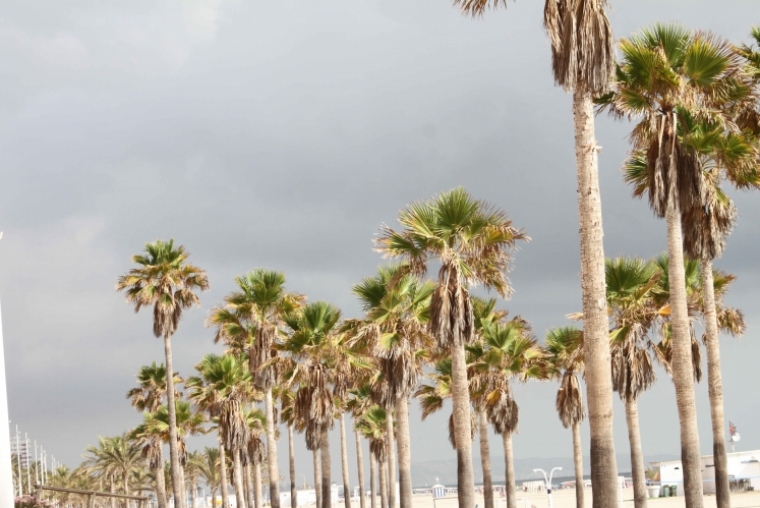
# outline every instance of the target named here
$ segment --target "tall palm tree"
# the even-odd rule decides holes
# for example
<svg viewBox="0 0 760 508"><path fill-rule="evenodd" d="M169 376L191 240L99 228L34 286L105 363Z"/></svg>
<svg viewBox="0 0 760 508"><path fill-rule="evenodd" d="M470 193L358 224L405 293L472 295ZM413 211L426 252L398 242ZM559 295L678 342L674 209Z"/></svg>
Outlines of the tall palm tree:
<svg viewBox="0 0 760 508"><path fill-rule="evenodd" d="M673 360L673 378L676 390L680 424L684 483L687 504L699 508L703 506L699 443L696 413L691 345L685 284L682 214L708 205L703 198L706 190L701 157L712 152L714 146L727 144L742 138L743 134L732 120L737 105L749 95L751 86L732 45L710 34L692 32L677 25L658 25L620 41L620 48L623 55L615 77L615 92L602 99L616 114L640 120L632 133L633 153L631 159L645 162L651 185L646 190L651 208L658 217L667 218Z"/></svg>
<svg viewBox="0 0 760 508"><path fill-rule="evenodd" d="M84 462L95 470L107 474L111 479L120 478L122 482L122 492L126 495L130 495L129 484L129 477L133 471L142 465L142 460L140 448L127 434L119 436L99 438L98 446L87 446ZM123 506L128 507L126 499Z"/></svg>
<svg viewBox="0 0 760 508"><path fill-rule="evenodd" d="M560 386L557 393L555 405L564 428L572 428L574 467L576 486L576 507L581 508L585 506L584 496L583 453L581 442L580 427L585 415L582 392L578 376L583 374L583 332L577 328L569 327L551 329L547 334L545 341L550 363L554 373L560 380Z"/></svg>
<svg viewBox="0 0 760 508"><path fill-rule="evenodd" d="M471 367L473 383L472 391L481 395L475 397L481 400L481 404L497 433L502 436L505 456L506 486L507 508L516 508L516 499L515 478L512 447L512 434L517 431L519 409L514 399L511 384L511 378L524 382L530 380L545 380L550 376L544 361L544 353L538 345L528 322L518 316L504 323L502 319L489 320L483 323L482 340L468 347L471 358Z"/></svg>
<svg viewBox="0 0 760 508"><path fill-rule="evenodd" d="M367 408L357 420L356 427L359 431L369 442L371 471L374 468L375 462L379 463L378 471L379 473L379 480L380 502L381 508L388 508L388 500L387 469L384 465L388 451L386 446L387 428L386 420L387 412L380 406L375 404ZM371 497L373 505L375 501L375 490L373 487ZM374 470L371 477L374 479Z"/></svg>
<svg viewBox="0 0 760 508"><path fill-rule="evenodd" d="M383 227L377 248L387 256L400 258L407 264L409 272L421 276L427 272L429 260L440 262L437 285L431 297L430 328L440 347L449 351L452 361L452 393L458 462L458 495L460 508L475 508L474 478L471 451L472 443L470 405L464 345L474 340L473 314L469 288L478 284L494 289L504 297L510 296L511 288L506 275L511 257L511 251L519 240L528 240L523 232L513 227L506 214L483 201L475 200L462 187L443 193L428 201L415 203L400 212L398 218L403 228L398 232L388 227Z"/></svg>
<svg viewBox="0 0 760 508"><path fill-rule="evenodd" d="M551 42L553 75L556 84L573 93L573 111L577 176L578 211L580 227L581 280L584 321L584 335L586 339L586 378L591 436L591 461L593 497L593 507L598 508L612 506L617 500L617 472L612 425L612 389L609 375L610 351L607 336L607 310L605 306L603 230L600 191L598 175L598 146L596 142L593 103L594 98L608 91L614 68L614 36L606 12L607 0L545 0L544 25ZM507 0L454 0L454 4L460 6L463 12L474 17L482 15L488 7L506 7Z"/></svg>
<svg viewBox="0 0 760 508"><path fill-rule="evenodd" d="M173 238L166 242L159 240L145 244L145 253L133 256L131 260L139 266L119 278L116 287L117 291L125 291L127 302L134 304L136 313L144 306L153 308L153 333L158 338L163 338L166 364L167 386L167 405L169 409L170 435L169 443L173 490L176 508L185 508L184 496L182 490L182 475L178 453L172 359L171 338L178 326L183 310L199 304L199 300L196 291L208 290L209 284L205 271L187 262L188 254L182 245L175 248Z"/></svg>
<svg viewBox="0 0 760 508"><path fill-rule="evenodd" d="M233 343L248 334L253 335L249 351L250 368L255 382L265 393L267 448L270 498L272 508L279 508L279 472L276 447L273 390L278 378L276 370L268 363L276 351L274 347L282 325L282 316L295 310L304 300L303 296L285 291L286 279L284 273L258 268L234 279L239 289L225 297L225 307L213 309L207 323L217 326L217 335L215 340L222 340Z"/></svg>
<svg viewBox="0 0 760 508"><path fill-rule="evenodd" d="M421 282L402 265L381 266L376 276L363 279L361 283L354 286L353 291L361 301L370 326L377 333L367 333L372 339L371 352L376 358L388 388L389 409L395 411L398 420L396 425L398 454L400 508L412 508L411 460L408 407L409 398L417 387L422 372L424 351L433 346L433 341L425 328L429 318L430 298L435 287L432 282ZM396 489L392 484L391 493Z"/></svg>
<svg viewBox="0 0 760 508"><path fill-rule="evenodd" d="M218 426L222 443L231 452L234 472L233 480L238 508L246 508L243 485L241 455L246 449L249 438L249 432L243 409L245 404L260 397L253 387L251 376L242 358L230 355L219 356L211 354L204 357L196 367L200 376L188 378L186 385L190 391L190 399L202 410L206 411L213 417L218 417Z"/></svg>
<svg viewBox="0 0 760 508"><path fill-rule="evenodd" d="M166 369L163 363L159 364L154 362L150 365L142 366L137 376L138 386L128 391L126 396L137 410L154 414L162 404L166 396ZM156 497L159 508L166 508L166 487L164 482L163 467L164 462L162 440L156 433L147 432L148 428L143 428L139 434L143 449L143 457L148 459L149 467L156 478ZM182 396L176 386L184 381L176 372L174 376L175 394L175 400Z"/></svg>
<svg viewBox="0 0 760 508"><path fill-rule="evenodd" d="M216 492L221 483L220 471L221 465L220 460L219 449L215 448L205 447L197 462L200 476L209 488L211 497L212 507L216 508Z"/></svg>
<svg viewBox="0 0 760 508"><path fill-rule="evenodd" d="M265 447L261 439L266 430L266 416L258 409L251 408L245 411L245 418L249 431L249 436L247 452L248 462L252 463L253 475L253 491L254 503L253 508L260 508L263 506L262 491L262 478L261 469L265 454ZM246 477L246 483L250 481L250 477ZM249 472L251 468L246 468Z"/></svg>
<svg viewBox="0 0 760 508"><path fill-rule="evenodd" d="M297 497L297 489L295 467L294 434L294 430L295 422L293 413L294 393L283 386L277 386L277 398L281 401L280 416L281 421L286 424L288 431L289 465L290 494L291 496L291 508L298 508ZM359 466L361 472L361 463Z"/></svg>

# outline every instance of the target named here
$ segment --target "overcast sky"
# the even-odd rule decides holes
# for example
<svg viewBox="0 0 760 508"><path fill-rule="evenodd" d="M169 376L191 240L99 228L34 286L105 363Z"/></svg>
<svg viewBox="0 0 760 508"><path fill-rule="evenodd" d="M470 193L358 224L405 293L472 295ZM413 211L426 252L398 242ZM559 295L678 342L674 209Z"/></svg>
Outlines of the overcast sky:
<svg viewBox="0 0 760 508"><path fill-rule="evenodd" d="M100 2L80 1L34 3L6 0L0 13L0 178L0 279L11 420L71 467L97 436L119 434L142 420L124 398L140 366L163 359L162 342L152 337L150 311L135 315L113 285L146 241L173 237L191 252L190 260L208 271L212 289L202 295L202 307L187 312L173 341L176 368L186 376L204 354L214 351L212 331L202 326L207 313L233 286L232 277L257 266L285 271L291 289L340 306L348 318L361 315L349 288L382 262L370 243L382 222L393 224L399 208L459 185L502 208L533 240L514 255L514 298L501 306L532 321L539 337L580 307L575 167L570 97L552 84L548 42L542 30L542 2L523 0L475 21L463 16L446 0L345 0L253 2L216 0ZM743 438L739 449L760 449L760 375L757 337L760 277L758 265L758 195L732 193L741 214L725 255L716 265L739 276L726 301L746 312L749 333L742 339L722 339L726 418L736 423ZM655 256L666 249L665 224L654 219L646 203L632 198L619 173L630 125L601 116L597 121L606 255ZM692 28L710 29L737 42L746 39L757 12L756 0L612 0L610 13L617 38L657 21L679 20ZM571 456L571 433L562 428L554 410L555 382L517 387L521 431L514 439L515 458ZM661 370L657 384L640 399L642 443L646 455L680 453L673 383ZM412 460L446 459L455 456L446 440L448 412L420 422L416 403L411 416ZM706 382L697 387L702 452L712 450ZM618 453L628 453L623 405L615 402L615 431ZM311 462L299 437L299 474L311 475ZM285 440L280 446L282 469L288 464ZM191 438L191 449L212 442Z"/></svg>

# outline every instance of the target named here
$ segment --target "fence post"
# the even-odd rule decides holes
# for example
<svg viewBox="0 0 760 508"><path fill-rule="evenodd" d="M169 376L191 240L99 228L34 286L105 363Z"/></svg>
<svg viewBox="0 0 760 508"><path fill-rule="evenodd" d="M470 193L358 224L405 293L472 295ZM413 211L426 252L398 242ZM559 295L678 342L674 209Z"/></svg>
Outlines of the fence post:
<svg viewBox="0 0 760 508"><path fill-rule="evenodd" d="M87 508L94 508L94 504L95 496L92 494L88 494L87 497Z"/></svg>

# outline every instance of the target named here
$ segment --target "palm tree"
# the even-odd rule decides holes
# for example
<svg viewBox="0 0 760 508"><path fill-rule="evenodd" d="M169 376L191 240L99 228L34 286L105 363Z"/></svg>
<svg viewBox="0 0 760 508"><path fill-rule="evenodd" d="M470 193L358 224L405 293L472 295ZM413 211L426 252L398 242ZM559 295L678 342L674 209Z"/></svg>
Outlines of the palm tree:
<svg viewBox="0 0 760 508"><path fill-rule="evenodd" d="M617 500L617 472L612 425L612 389L609 374L610 351L607 336L607 310L605 306L603 230L600 191L598 176L598 152L600 147L596 144L593 99L608 90L614 69L614 38L611 25L605 11L607 0L545 0L544 25L551 42L553 71L555 83L573 94L573 115L575 131L578 207L580 229L582 289L584 321L584 334L586 338L586 382L589 405L589 420L591 432L591 462L593 497L593 507L598 508L612 506ZM480 16L490 6L494 8L507 5L507 0L453 0L467 15Z"/></svg>
<svg viewBox="0 0 760 508"><path fill-rule="evenodd" d="M190 391L190 398L200 409L208 412L213 417L218 417L219 432L223 445L231 452L234 472L233 480L238 508L246 508L243 486L241 454L246 449L249 438L249 432L243 409L245 404L260 397L254 389L251 376L242 358L230 355L219 356L211 354L204 357L195 368L201 376L188 378L186 385Z"/></svg>
<svg viewBox="0 0 760 508"><path fill-rule="evenodd" d="M684 256L682 214L709 205L702 199L706 190L702 156L713 153L714 146L723 145L743 137L732 117L738 105L750 94L751 87L731 44L707 33L693 33L677 25L658 25L621 41L620 46L623 56L615 78L616 91L604 99L616 114L642 120L632 131L633 152L631 160L645 161L651 184L647 190L650 206L656 215L667 219L673 358L673 378L676 390L680 424L685 493L687 504L698 508L703 505L698 432L697 428L692 359L683 263Z"/></svg>
<svg viewBox="0 0 760 508"><path fill-rule="evenodd" d="M295 422L293 413L294 393L283 386L277 386L277 398L281 401L280 416L281 421L287 425L288 431L289 459L289 472L291 503L291 508L298 508L297 497L297 489L295 467L294 434L294 428ZM359 464L360 472L363 465Z"/></svg>
<svg viewBox="0 0 760 508"><path fill-rule="evenodd" d="M378 469L379 479L380 502L381 508L388 508L387 468L385 466L388 451L386 446L387 428L386 420L387 414L386 410L378 405L372 405L363 413L356 423L356 427L363 436L369 440L371 477L374 481L375 473L374 469ZM375 504L375 489L373 485L371 496L371 502ZM375 468L375 462L379 463L379 467Z"/></svg>
<svg viewBox="0 0 760 508"><path fill-rule="evenodd" d="M221 467L219 449L215 448L205 447L197 462L200 476L209 488L212 502L212 507L216 508L216 491L219 487L221 483L220 471Z"/></svg>
<svg viewBox="0 0 760 508"><path fill-rule="evenodd" d="M516 508L515 479L512 446L512 434L517 430L519 410L513 396L511 385L512 378L525 382L531 379L547 379L549 374L544 361L544 353L538 345L529 323L518 316L503 323L503 315L484 321L482 327L482 341L467 347L471 357L470 369L473 373L472 391L478 394L475 399L480 401L481 406L498 434L502 436L505 458L507 508ZM493 308L494 302L487 307Z"/></svg>
<svg viewBox="0 0 760 508"><path fill-rule="evenodd" d="M203 458L201 452L197 451L195 452L191 452L187 454L187 462L185 466L185 477L190 481L191 496L192 508L197 508L197 485L198 481L201 477L201 470Z"/></svg>
<svg viewBox="0 0 760 508"><path fill-rule="evenodd" d="M170 438L169 443L173 490L176 508L185 508L184 496L182 492L182 476L178 453L175 409L171 341L171 337L177 329L183 310L200 303L195 291L208 289L209 285L205 271L187 262L188 255L183 246L175 247L173 239L166 242L159 240L145 245L145 254L134 255L132 259L138 266L119 278L116 287L117 291L125 291L127 302L134 304L136 313L144 306L153 307L153 332L156 337L162 337L164 342L167 382L167 404L169 408Z"/></svg>
<svg viewBox="0 0 760 508"><path fill-rule="evenodd" d="M388 227L383 227L377 248L387 256L404 259L410 273L420 276L425 275L430 259L441 263L436 287L431 297L430 328L440 347L449 351L452 361L452 393L458 462L459 505L463 508L475 508L474 480L471 451L472 444L470 406L464 345L474 340L473 311L468 288L477 284L494 289L505 298L512 292L506 273L509 266L511 250L519 240L529 239L519 230L514 228L505 213L482 201L475 200L462 188L456 188L425 202L414 203L399 213L399 221L404 228L398 232Z"/></svg>
<svg viewBox="0 0 760 508"><path fill-rule="evenodd" d="M366 278L352 289L361 301L371 329L377 332L367 334L373 339L369 345L371 353L376 357L388 389L388 409L396 412L400 502L401 508L412 508L411 460L408 409L409 398L417 387L419 378L422 374L423 352L433 346L432 339L424 328L429 319L429 305L434 286L432 282L421 282L402 265L388 265L380 268L376 276ZM391 490L392 496L395 489L392 485Z"/></svg>
<svg viewBox="0 0 760 508"><path fill-rule="evenodd" d="M556 376L560 378L560 385L556 398L556 408L563 426L572 429L574 465L576 484L576 508L584 508L583 450L581 444L580 425L584 418L584 409L582 391L577 374L583 374L583 332L577 328L569 327L551 329L547 334L545 341L550 363Z"/></svg>
<svg viewBox="0 0 760 508"><path fill-rule="evenodd" d="M85 461L92 469L108 476L112 482L117 477L121 479L124 494L129 496L129 478L132 472L142 464L142 460L140 447L126 434L121 436L98 438L99 442L98 446L88 446L86 450ZM123 506L128 507L126 499Z"/></svg>
<svg viewBox="0 0 760 508"><path fill-rule="evenodd" d="M365 495L365 488L364 465L362 446L362 435L358 426L359 420L362 416L372 405L371 394L371 389L369 382L361 384L357 382L355 388L349 392L350 398L346 404L346 408L351 412L354 419L354 424L353 428L355 437L357 456L357 468L359 484L360 508L365 508L366 504ZM370 475L371 491L371 508L375 508L375 474L374 469L375 459L370 454L370 465L372 471Z"/></svg>
<svg viewBox="0 0 760 508"><path fill-rule="evenodd" d="M248 462L253 464L253 491L254 503L253 508L261 508L263 502L261 485L262 481L261 468L265 449L261 437L265 433L266 425L266 416L260 410L251 408L245 411L245 418L249 432L249 436L247 454ZM246 483L250 483L250 467L246 467L247 472Z"/></svg>
<svg viewBox="0 0 760 508"><path fill-rule="evenodd" d="M263 269L256 269L234 279L239 289L225 298L226 307L213 309L208 321L212 325L216 325L218 330L215 341L222 339L229 343L234 343L249 334L253 336L250 342L250 366L255 382L265 393L267 447L271 508L279 508L279 476L275 432L274 404L272 391L278 377L276 370L267 363L276 351L273 347L277 339L282 323L282 316L296 309L305 300L302 295L286 292L285 287L286 280L284 273Z"/></svg>

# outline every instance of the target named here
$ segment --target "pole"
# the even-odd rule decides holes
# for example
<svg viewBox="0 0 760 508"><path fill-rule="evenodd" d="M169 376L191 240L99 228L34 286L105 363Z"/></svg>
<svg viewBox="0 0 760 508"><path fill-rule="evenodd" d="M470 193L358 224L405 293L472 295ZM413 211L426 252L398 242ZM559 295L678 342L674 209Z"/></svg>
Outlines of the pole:
<svg viewBox="0 0 760 508"><path fill-rule="evenodd" d="M29 445L28 434L25 432L24 451L25 458L26 464L27 488L27 492L31 495L32 491L30 470L30 466L31 466L29 458Z"/></svg>
<svg viewBox="0 0 760 508"><path fill-rule="evenodd" d="M8 425L9 419L4 354L1 320L0 318L0 422L4 423L4 430L0 432L0 508L13 508L14 504L12 463L11 454L11 445Z"/></svg>
<svg viewBox="0 0 760 508"><path fill-rule="evenodd" d="M34 453L35 475L35 484L39 484L40 483L39 472L39 466L37 450L37 444L35 439L34 442Z"/></svg>
<svg viewBox="0 0 760 508"><path fill-rule="evenodd" d="M19 436L18 425L16 425L16 445L17 467L18 478L19 490L19 496L23 496L23 485L21 464L20 449Z"/></svg>

